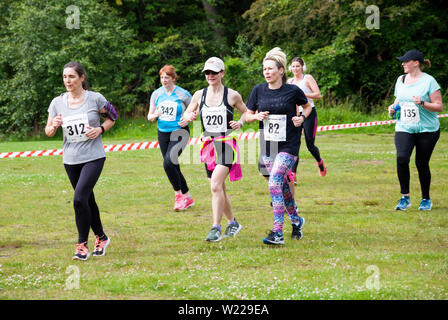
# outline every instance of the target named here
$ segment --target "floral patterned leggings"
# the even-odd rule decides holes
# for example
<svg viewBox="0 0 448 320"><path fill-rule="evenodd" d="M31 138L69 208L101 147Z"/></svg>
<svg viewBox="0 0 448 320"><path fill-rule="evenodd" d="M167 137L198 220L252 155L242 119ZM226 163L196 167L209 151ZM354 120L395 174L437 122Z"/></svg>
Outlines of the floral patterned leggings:
<svg viewBox="0 0 448 320"><path fill-rule="evenodd" d="M282 233L283 227L285 208L292 223L299 223L299 217L296 210L297 206L287 180L287 174L291 169L296 161L297 157L285 152L280 152L274 158L266 156L262 157L265 164L266 168L270 174L269 179L269 189L272 203L274 220L273 225L273 231Z"/></svg>

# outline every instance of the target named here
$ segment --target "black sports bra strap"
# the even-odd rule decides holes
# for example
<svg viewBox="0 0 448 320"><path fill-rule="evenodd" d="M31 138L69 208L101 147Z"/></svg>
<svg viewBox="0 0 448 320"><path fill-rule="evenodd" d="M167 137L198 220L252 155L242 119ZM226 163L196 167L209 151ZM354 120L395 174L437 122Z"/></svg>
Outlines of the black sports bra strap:
<svg viewBox="0 0 448 320"><path fill-rule="evenodd" d="M205 103L207 91L207 87L206 86L203 90L202 97L201 96L200 111L201 111L203 106Z"/></svg>
<svg viewBox="0 0 448 320"><path fill-rule="evenodd" d="M228 102L227 98L228 96L228 89L225 85L224 87L223 100L224 105L227 107L229 105Z"/></svg>

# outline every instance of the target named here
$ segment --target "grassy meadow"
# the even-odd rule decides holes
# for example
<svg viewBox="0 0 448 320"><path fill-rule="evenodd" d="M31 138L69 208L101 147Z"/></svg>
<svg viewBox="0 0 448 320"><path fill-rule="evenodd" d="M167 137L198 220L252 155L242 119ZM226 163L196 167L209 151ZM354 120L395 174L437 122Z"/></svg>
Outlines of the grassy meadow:
<svg viewBox="0 0 448 320"><path fill-rule="evenodd" d="M448 299L448 143L448 135L443 132L431 160L433 209L429 212L419 212L420 190L413 156L411 160L411 208L404 212L395 211L394 207L400 195L395 166L395 152L392 127L386 127L379 132L364 132L360 129L319 133L316 142L328 167L328 175L320 178L314 161L303 143L298 173L299 182L295 192L301 215L306 218L303 240L295 241L290 240L291 225L285 216L285 246L270 247L263 244L262 239L273 225L267 182L258 173L257 166L246 153L256 149L258 139L239 143L244 152L243 180L227 184L235 216L244 227L237 237L210 244L203 240L211 226L211 196L203 165L197 162L198 146L191 147L182 157L182 168L196 202L194 207L179 213L172 211L174 195L161 163L161 155L159 149L108 153L104 170L95 190L105 232L112 240L105 257L90 257L86 262L72 260L77 238L72 201L73 192L59 156L7 159L0 159L0 299L236 299L241 300L276 299ZM50 149L62 147L59 139L44 141L14 142L0 143L0 152ZM104 144L147 141L148 137L130 140L109 138ZM92 250L94 239L91 233L88 247Z"/></svg>

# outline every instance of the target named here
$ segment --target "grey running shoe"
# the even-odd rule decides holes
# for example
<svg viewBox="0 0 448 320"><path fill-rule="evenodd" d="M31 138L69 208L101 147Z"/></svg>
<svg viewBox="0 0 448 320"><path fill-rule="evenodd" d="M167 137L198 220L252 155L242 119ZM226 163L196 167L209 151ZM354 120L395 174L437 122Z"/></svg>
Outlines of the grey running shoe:
<svg viewBox="0 0 448 320"><path fill-rule="evenodd" d="M224 238L229 237L235 237L239 232L242 228L242 227L235 219L235 223L233 224L228 225L225 231Z"/></svg>
<svg viewBox="0 0 448 320"><path fill-rule="evenodd" d="M205 239L207 241L213 242L217 242L221 240L222 238L220 229L215 227L212 227L207 236Z"/></svg>

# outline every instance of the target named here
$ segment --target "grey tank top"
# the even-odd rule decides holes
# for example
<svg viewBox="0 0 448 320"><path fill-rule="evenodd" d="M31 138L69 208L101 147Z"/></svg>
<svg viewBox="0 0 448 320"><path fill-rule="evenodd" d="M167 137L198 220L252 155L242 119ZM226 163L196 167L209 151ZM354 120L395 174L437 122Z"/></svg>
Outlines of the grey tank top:
<svg viewBox="0 0 448 320"><path fill-rule="evenodd" d="M84 136L87 131L87 125L94 128L101 126L99 110L106 106L107 100L99 93L90 91L86 91L83 105L76 108L70 108L67 103L68 93L65 93L53 99L48 109L49 116L54 117L58 115L62 115L63 145L63 163L71 165L84 163L105 157L105 153L101 135L97 138L93 140Z"/></svg>

